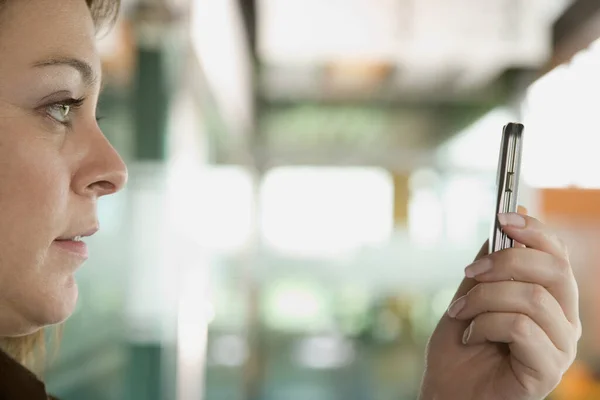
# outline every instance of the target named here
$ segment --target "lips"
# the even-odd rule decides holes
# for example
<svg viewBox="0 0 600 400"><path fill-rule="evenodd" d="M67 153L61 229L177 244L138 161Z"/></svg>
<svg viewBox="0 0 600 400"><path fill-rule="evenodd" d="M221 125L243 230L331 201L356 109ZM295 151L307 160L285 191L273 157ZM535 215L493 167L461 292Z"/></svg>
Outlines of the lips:
<svg viewBox="0 0 600 400"><path fill-rule="evenodd" d="M75 236L71 238L58 238L55 240L60 241L75 241L77 242L82 241L82 236Z"/></svg>
<svg viewBox="0 0 600 400"><path fill-rule="evenodd" d="M59 249L77 257L84 259L88 259L88 251L86 243L82 241L68 240L55 240L53 244Z"/></svg>
<svg viewBox="0 0 600 400"><path fill-rule="evenodd" d="M71 234L62 236L54 240L53 244L59 249L77 257L84 259L88 259L88 251L86 243L81 240L85 237L91 236L97 232L99 228L93 228L88 230L81 233L71 235Z"/></svg>
<svg viewBox="0 0 600 400"><path fill-rule="evenodd" d="M83 238L92 236L99 230L98 226L93 228L89 229L86 231L82 231L71 234L64 235L60 237L57 238L56 241L81 241L82 239Z"/></svg>

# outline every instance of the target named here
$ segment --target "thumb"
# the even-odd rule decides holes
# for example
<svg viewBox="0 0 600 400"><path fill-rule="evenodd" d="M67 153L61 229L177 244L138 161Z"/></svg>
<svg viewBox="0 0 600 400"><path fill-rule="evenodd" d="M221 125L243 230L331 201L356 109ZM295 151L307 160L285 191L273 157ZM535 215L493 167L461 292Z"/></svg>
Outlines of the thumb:
<svg viewBox="0 0 600 400"><path fill-rule="evenodd" d="M464 278L459 287L452 301L453 302L459 298L467 294L473 287L477 285L477 281L471 278ZM488 254L488 247L489 239L483 245L476 256L474 260L475 262ZM527 209L522 206L518 206L518 213L522 214L527 215ZM519 244L516 242L515 246Z"/></svg>

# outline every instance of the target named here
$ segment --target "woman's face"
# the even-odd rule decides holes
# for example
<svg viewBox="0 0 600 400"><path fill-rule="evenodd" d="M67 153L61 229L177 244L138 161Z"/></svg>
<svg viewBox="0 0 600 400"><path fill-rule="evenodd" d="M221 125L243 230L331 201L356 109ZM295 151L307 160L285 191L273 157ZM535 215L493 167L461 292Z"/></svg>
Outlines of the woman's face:
<svg viewBox="0 0 600 400"><path fill-rule="evenodd" d="M124 163L99 129L95 114L101 79L100 60L95 45L95 28L84 0L9 0L0 9L0 336L15 336L30 333L45 325L61 322L72 313L77 299L77 288L72 274L87 258L84 244L72 238L91 234L98 229L97 202L100 197L115 193L126 183L127 173Z"/></svg>

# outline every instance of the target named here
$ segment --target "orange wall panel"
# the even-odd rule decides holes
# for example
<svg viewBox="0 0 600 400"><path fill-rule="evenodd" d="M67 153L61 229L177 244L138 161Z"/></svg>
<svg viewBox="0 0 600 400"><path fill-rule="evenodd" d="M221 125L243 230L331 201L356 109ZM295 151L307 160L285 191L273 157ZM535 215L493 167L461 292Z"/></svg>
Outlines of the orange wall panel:
<svg viewBox="0 0 600 400"><path fill-rule="evenodd" d="M541 213L545 219L566 218L577 220L595 220L600 221L600 190L592 189L586 189L569 188L565 189L540 189L539 194Z"/></svg>

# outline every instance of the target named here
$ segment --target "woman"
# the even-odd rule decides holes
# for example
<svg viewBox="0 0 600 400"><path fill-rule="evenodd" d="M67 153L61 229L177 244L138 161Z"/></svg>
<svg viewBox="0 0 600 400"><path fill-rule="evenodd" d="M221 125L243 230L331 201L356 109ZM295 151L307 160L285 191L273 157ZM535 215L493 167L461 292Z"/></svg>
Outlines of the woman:
<svg viewBox="0 0 600 400"><path fill-rule="evenodd" d="M20 362L36 343L42 342L41 328L64 321L73 311L78 293L73 274L88 256L82 237L93 235L98 229L96 206L100 197L114 193L124 186L127 175L125 165L98 128L95 111L101 82L100 59L95 46L96 25L108 21L117 6L115 1L85 0L0 0L0 335L3 339L3 349ZM31 374L3 353L0 357L0 399L46 399L43 385Z"/></svg>
<svg viewBox="0 0 600 400"><path fill-rule="evenodd" d="M100 60L95 44L95 27L111 19L118 0L0 0L0 228L0 333L4 351L0 355L0 399L46 399L44 385L23 366L24 358L41 338L41 329L64 320L73 312L78 290L72 275L87 256L81 237L92 235L97 229L96 202L100 197L117 192L125 183L127 174L123 162L99 130L95 116L101 77ZM432 336L427 357L428 365L423 381L421 400L494 399L528 400L541 399L553 388L572 361L581 331L578 315L578 295L565 248L541 223L530 217L512 214L500 216L507 233L528 248L512 249L491 255L480 254L466 272L467 277L459 289L454 302Z"/></svg>

